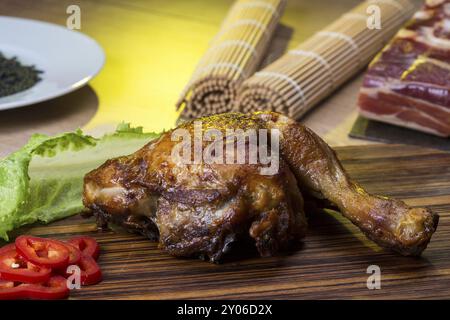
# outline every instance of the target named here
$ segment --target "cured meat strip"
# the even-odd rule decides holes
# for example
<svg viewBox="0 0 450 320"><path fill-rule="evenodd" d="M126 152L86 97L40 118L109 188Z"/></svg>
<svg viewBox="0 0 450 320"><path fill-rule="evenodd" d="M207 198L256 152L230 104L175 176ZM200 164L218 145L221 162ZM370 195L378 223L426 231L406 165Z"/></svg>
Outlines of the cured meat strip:
<svg viewBox="0 0 450 320"><path fill-rule="evenodd" d="M358 101L360 114L367 118L402 126L445 137L450 137L450 0L428 0L412 19L394 38L372 62L364 78Z"/></svg>

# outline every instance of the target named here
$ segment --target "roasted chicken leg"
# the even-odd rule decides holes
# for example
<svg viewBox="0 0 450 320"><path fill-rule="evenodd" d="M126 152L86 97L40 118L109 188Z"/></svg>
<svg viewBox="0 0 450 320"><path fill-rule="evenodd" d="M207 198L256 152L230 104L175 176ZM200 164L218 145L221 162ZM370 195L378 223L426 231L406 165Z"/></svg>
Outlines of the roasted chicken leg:
<svg viewBox="0 0 450 320"><path fill-rule="evenodd" d="M184 163L173 156L173 150L179 142L174 139L174 130L167 132L132 155L110 160L85 176L83 203L96 215L99 225L104 227L110 222L119 224L132 231L139 232L154 240L159 239L160 246L174 256L202 256L218 262L236 241L253 240L261 256L269 256L287 248L305 235L307 225L304 210L303 194L309 198L326 199L332 203L371 239L381 246L394 250L404 255L419 255L426 247L438 224L438 215L425 208L411 208L401 201L371 195L355 183L351 181L330 147L309 129L282 115L271 112L257 112L252 114L228 113L197 119L202 122L201 132L214 129L222 133L225 141L229 129L239 130L262 130L279 132L279 150L269 150L279 156L279 166L277 172L269 175L260 173L267 164L249 162L249 151L244 163L208 163L202 162ZM197 127L192 120L177 127L194 136ZM208 147L207 141L201 141L201 151ZM233 148L243 147L234 141ZM199 146L193 144L188 147L193 150ZM249 142L245 140L244 148L249 148Z"/></svg>

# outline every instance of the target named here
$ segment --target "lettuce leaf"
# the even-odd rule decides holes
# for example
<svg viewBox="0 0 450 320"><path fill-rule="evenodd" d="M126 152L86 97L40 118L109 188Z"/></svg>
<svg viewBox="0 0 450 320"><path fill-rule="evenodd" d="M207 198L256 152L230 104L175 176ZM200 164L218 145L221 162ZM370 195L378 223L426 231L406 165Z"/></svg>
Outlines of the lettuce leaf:
<svg viewBox="0 0 450 320"><path fill-rule="evenodd" d="M99 139L83 134L81 130L75 132L62 134L55 136L48 136L40 134L33 135L25 146L0 161L0 237L8 241L8 232L27 224L38 222L48 223L83 211L82 196L83 178L86 173L96 168L108 159L124 155L131 154L159 135L154 133L144 133L141 127L133 128L128 124L122 123L117 128L115 133L106 135Z"/></svg>

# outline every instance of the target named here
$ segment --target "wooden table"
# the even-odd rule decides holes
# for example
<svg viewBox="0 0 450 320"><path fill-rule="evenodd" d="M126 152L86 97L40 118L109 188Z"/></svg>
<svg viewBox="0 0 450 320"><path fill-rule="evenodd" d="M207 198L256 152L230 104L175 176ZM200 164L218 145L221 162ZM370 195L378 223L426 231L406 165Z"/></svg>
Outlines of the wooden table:
<svg viewBox="0 0 450 320"><path fill-rule="evenodd" d="M426 206L440 215L439 227L421 258L404 257L379 247L369 240L353 225L338 213L308 212L308 231L299 248L290 252L267 258L261 258L249 249L236 254L237 247L225 263L218 265L195 259L177 259L159 250L157 244L141 236L124 232L117 227L115 231L97 232L94 218L86 219L76 216L47 225L28 228L20 232L39 236L63 239L78 235L91 235L99 241L102 251L99 262L104 273L104 282L72 292L71 297L77 299L310 299L415 299L450 298L450 162L450 154L436 150L428 150L411 146L380 145L336 147L338 155L349 174L371 192L403 199L411 206ZM367 283L369 266L379 266L381 273L381 290L368 290Z"/></svg>
<svg viewBox="0 0 450 320"><path fill-rule="evenodd" d="M94 133L112 130L119 121L129 121L136 125L142 125L148 130L158 131L172 127L177 119L174 104L211 39L217 31L220 23L233 0L197 0L193 1L179 0L138 0L134 1L120 0L1 0L0 5L0 14L42 20L65 25L67 17L66 9L69 4L78 4L81 9L81 31L95 38L105 50L107 59L105 67L89 86L66 96L30 107L0 112L0 157L23 145L32 133L38 132L51 134L83 127ZM360 0L324 0L318 1L290 0L268 56L272 59L280 54L279 45L293 47L357 4ZM363 140L356 140L346 137L356 116L355 103L362 76L357 76L329 99L310 112L302 121L325 138L332 145L368 144Z"/></svg>
<svg viewBox="0 0 450 320"><path fill-rule="evenodd" d="M429 206L441 215L440 227L422 259L408 259L382 250L362 236L357 229L338 215L323 215L310 218L311 227L302 249L289 255L264 259L250 257L220 266L194 260L175 259L161 252L154 243L135 235L111 233L95 234L104 249L100 261L106 278L102 283L73 293L74 298L378 298L448 298L450 278L449 241L450 183L449 154L409 147L373 145L364 147L346 147L336 149L349 173L371 191L401 198L415 206ZM106 51L107 61L103 71L90 85L64 97L30 107L0 112L0 157L23 145L32 133L39 132L51 134L83 127L90 132L99 133L112 129L122 119L155 131L174 126L176 115L174 104L232 1L228 0L135 0L1 0L0 14L43 20L65 25L67 5L79 4L82 11L82 31L95 38ZM355 102L362 78L358 75L301 120L335 146L365 144L369 142L347 138L347 134L356 116ZM359 0L290 0L277 35L279 41L285 40L291 48L355 5ZM76 234L95 233L94 221L74 217L45 226L36 226L26 231L31 234L64 238ZM382 272L382 290L368 290L366 286L368 264L380 265ZM271 52L277 51L276 45Z"/></svg>

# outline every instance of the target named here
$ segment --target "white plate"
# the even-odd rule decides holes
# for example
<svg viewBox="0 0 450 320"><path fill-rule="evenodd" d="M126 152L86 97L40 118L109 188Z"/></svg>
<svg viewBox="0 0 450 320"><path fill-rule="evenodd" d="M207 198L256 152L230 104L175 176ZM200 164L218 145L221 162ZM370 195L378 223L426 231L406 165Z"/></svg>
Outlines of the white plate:
<svg viewBox="0 0 450 320"><path fill-rule="evenodd" d="M104 51L93 39L79 32L72 31L64 27L44 22L32 20L0 16L0 51L5 57L10 58L16 56L21 63L27 65L33 65L43 72L40 76L42 80L32 87L24 91L15 94L0 98L0 110L15 108L37 103L57 97L78 89L89 82L102 69L105 59Z"/></svg>

